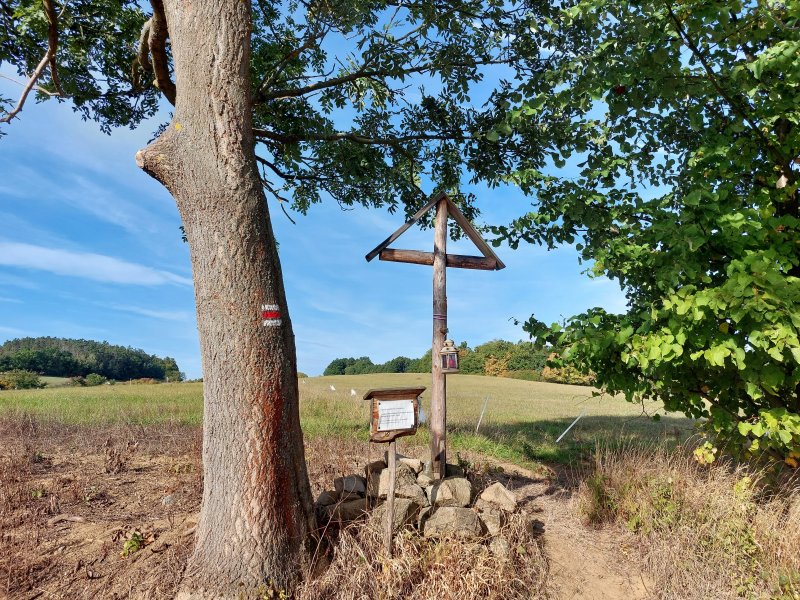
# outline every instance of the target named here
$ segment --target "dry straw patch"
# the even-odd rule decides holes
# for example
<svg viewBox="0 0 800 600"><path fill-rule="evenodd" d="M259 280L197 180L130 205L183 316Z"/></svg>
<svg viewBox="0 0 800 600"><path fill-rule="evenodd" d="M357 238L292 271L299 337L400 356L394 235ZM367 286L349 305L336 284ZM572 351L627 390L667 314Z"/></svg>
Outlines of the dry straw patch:
<svg viewBox="0 0 800 600"><path fill-rule="evenodd" d="M396 537L394 556L389 559L383 551L381 529L366 523L351 525L340 533L332 562L323 575L306 583L298 595L301 600L326 600L333 598L344 600L368 600L408 599L415 600L461 600L469 598L501 599L505 600L546 598L547 564L541 547L525 515L517 514L504 528L504 537L509 543L506 556L495 556L486 543L453 539L431 540L407 530Z"/></svg>
<svg viewBox="0 0 800 600"><path fill-rule="evenodd" d="M704 468L685 453L655 449L627 448L621 451L598 450L594 472L581 484L579 495L581 511L589 522L596 524L611 523L624 526L630 533L630 544L638 550L644 570L653 582L652 592L658 599L767 598L785 600L800 600L800 489L796 481L772 484L765 474L743 467L720 464Z"/></svg>

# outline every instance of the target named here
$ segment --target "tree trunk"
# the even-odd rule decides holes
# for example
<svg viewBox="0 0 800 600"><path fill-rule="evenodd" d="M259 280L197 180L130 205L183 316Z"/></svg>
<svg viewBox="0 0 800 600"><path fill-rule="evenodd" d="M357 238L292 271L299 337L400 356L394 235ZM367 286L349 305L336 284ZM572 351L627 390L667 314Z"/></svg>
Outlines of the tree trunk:
<svg viewBox="0 0 800 600"><path fill-rule="evenodd" d="M138 165L166 186L176 201L190 247L204 379L204 419L203 446L204 492L194 552L190 559L179 598L248 598L272 589L289 591L298 582L314 520L299 420L295 346L287 308L278 255L254 156L250 76L250 3L218 0L164 1L172 48L177 94L174 116L167 130L157 140L137 154Z"/></svg>

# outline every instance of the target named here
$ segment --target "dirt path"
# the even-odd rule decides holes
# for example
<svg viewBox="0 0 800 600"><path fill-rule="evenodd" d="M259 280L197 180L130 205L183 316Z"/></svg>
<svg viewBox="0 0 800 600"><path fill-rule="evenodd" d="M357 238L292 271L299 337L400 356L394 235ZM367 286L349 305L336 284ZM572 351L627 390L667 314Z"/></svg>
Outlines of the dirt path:
<svg viewBox="0 0 800 600"><path fill-rule="evenodd" d="M645 600L653 597L649 590L650 586L634 561L628 557L624 537L612 531L592 529L583 525L571 489L560 483L543 480L534 473L513 465L502 465L510 476L508 486L513 488L518 500L529 503L537 515L538 524L543 529L544 550L549 562L549 583L553 597L559 600Z"/></svg>

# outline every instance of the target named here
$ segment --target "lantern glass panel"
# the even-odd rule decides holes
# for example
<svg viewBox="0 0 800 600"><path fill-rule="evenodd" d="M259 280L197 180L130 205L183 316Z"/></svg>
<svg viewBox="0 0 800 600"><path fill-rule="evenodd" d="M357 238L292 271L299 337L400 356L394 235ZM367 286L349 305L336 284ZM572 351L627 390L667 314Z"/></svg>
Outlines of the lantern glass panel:
<svg viewBox="0 0 800 600"><path fill-rule="evenodd" d="M455 353L449 353L447 356L447 369L458 369L458 355Z"/></svg>

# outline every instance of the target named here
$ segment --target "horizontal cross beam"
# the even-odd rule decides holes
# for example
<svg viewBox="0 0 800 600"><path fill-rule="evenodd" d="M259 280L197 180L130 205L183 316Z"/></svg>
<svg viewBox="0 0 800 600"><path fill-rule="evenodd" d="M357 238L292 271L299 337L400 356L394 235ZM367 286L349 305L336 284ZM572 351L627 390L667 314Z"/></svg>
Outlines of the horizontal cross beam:
<svg viewBox="0 0 800 600"><path fill-rule="evenodd" d="M411 250L383 249L379 255L379 259L383 261L399 262L432 266L434 260L434 256L432 252L426 252ZM481 257L447 254L446 257L446 267L486 270L497 270L497 261L489 258Z"/></svg>

